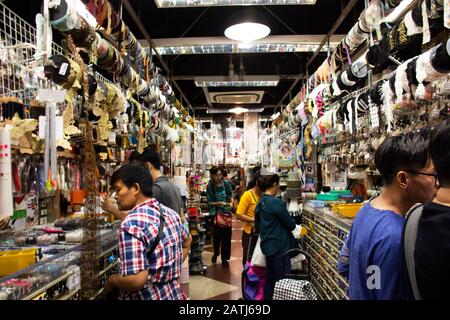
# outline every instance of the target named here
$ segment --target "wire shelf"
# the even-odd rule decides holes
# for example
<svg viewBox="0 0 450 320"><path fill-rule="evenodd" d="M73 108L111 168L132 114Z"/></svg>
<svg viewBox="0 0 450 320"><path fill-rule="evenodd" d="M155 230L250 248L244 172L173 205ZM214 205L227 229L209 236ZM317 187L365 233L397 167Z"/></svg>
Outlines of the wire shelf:
<svg viewBox="0 0 450 320"><path fill-rule="evenodd" d="M24 104L28 104L31 99L35 98L38 88L53 88L55 85L45 78L43 73L36 72L35 58L36 48L36 28L23 19L11 10L4 4L0 2L0 96L13 96L24 100ZM57 54L63 54L64 51L62 47L54 43L52 45L52 53Z"/></svg>
<svg viewBox="0 0 450 320"><path fill-rule="evenodd" d="M35 57L36 49L36 28L16 14L4 4L0 1L0 97L7 96L13 96L23 100L25 104L29 104L30 101L36 97L38 89L60 88L50 80L45 77L42 66L39 66ZM51 55L71 55L66 52L63 47L53 42L52 45ZM94 73L96 80L105 83L113 83L97 72Z"/></svg>

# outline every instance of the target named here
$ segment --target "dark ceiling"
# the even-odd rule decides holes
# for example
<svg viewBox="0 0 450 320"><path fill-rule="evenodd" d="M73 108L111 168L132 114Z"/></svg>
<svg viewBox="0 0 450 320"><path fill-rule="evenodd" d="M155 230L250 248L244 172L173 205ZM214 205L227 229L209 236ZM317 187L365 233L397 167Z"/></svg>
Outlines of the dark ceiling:
<svg viewBox="0 0 450 320"><path fill-rule="evenodd" d="M225 29L230 19L246 7L207 7L158 9L154 0L129 0L151 38L210 37L223 37ZM271 30L271 35L307 35L311 34L326 35L338 18L348 1L328 0L317 0L316 5L256 6L251 7L264 17ZM235 73L239 73L240 59L242 58L245 75L281 75L286 77L280 79L278 86L263 88L245 88L245 90L265 90L262 102L258 107L264 107L263 115L270 115L274 113L273 107L279 104L281 99L286 93L295 80L295 76L306 73L305 65L314 52L300 53L249 53L232 55ZM162 57L170 69L171 75L177 82L195 110L195 116L207 116L206 111L208 104L202 87L196 87L192 79L180 80L189 76L200 76L229 75L230 54L200 54L198 55L166 55ZM5 4L22 17L34 25L34 15L41 10L42 0L28 0L24 6L23 1L11 0L4 0ZM364 1L360 0L355 6L334 34L346 34L355 23L359 15L364 10ZM123 8L123 20L133 32L137 38L144 38L124 6ZM322 52L309 67L309 73L314 72L326 56ZM299 82L291 93L292 98L299 90L302 82ZM110 0L116 9L120 8L121 0ZM237 89L208 88L211 92L233 90ZM289 101L289 96L282 102L286 105Z"/></svg>

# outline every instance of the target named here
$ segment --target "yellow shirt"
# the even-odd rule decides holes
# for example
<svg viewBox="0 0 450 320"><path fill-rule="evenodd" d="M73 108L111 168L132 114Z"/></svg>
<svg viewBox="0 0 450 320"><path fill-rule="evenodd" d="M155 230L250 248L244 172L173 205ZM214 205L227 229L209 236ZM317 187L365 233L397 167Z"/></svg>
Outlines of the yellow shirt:
<svg viewBox="0 0 450 320"><path fill-rule="evenodd" d="M254 193L249 190L244 193L241 197L236 213L238 215L244 215L249 217L254 218L254 211L258 201L259 201L259 197ZM248 234L251 234L251 230L254 224L249 222L244 222L244 232Z"/></svg>

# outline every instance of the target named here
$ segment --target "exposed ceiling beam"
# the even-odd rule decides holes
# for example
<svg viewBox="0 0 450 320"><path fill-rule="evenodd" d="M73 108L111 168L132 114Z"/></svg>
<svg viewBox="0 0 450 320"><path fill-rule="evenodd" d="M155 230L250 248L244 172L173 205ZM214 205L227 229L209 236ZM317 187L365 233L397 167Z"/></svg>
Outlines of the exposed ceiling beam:
<svg viewBox="0 0 450 320"><path fill-rule="evenodd" d="M161 55L155 50L156 46L146 30L144 26L138 17L132 6L128 0L121 0L121 1L134 21L138 27L140 31L144 36L148 43L150 47L153 51L161 64L169 79L171 79L171 72ZM180 87L177 82L173 80L172 82L177 89L183 99L191 110L194 111L191 104Z"/></svg>
<svg viewBox="0 0 450 320"><path fill-rule="evenodd" d="M308 73L308 68L318 55L321 49L342 23L347 16L359 0L350 0L345 7L336 21L333 25L328 33L324 37L320 44L319 48L315 52L311 58L308 61L306 65L306 70ZM275 111L277 110L286 98L302 78L298 77L285 94L276 106Z"/></svg>
<svg viewBox="0 0 450 320"><path fill-rule="evenodd" d="M209 108L212 108L212 104L208 89L207 87L203 87L203 91L208 104ZM197 107L196 109L198 109Z"/></svg>

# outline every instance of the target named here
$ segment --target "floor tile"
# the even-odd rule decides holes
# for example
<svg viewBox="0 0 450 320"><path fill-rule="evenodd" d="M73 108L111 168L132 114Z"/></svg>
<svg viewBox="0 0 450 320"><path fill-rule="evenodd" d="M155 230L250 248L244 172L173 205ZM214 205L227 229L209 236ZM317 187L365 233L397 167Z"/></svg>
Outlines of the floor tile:
<svg viewBox="0 0 450 320"><path fill-rule="evenodd" d="M214 297L230 292L238 290L240 288L229 284L206 277L202 276L191 276L189 285L190 297L191 300L205 300L209 298Z"/></svg>

